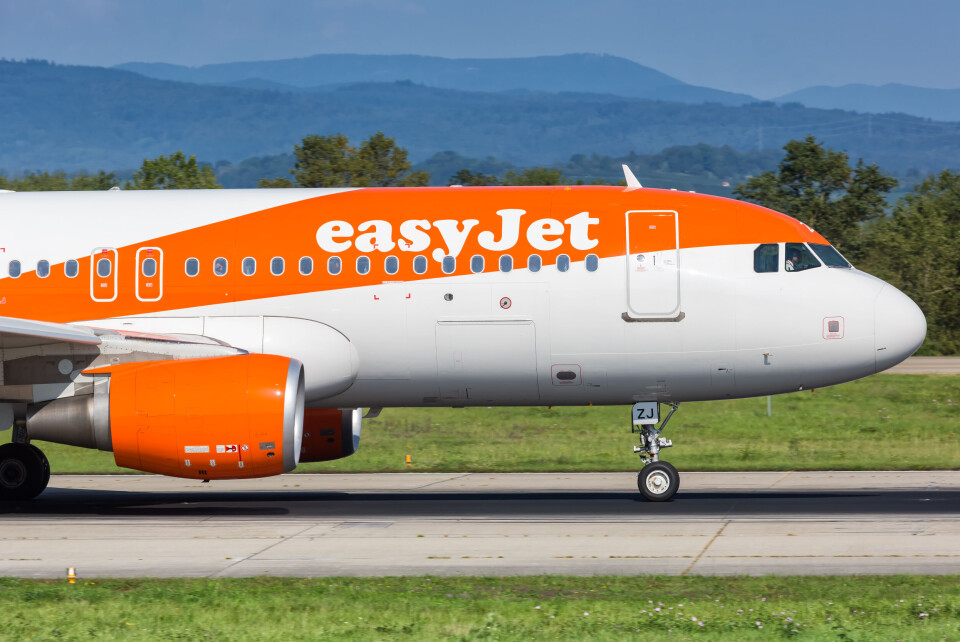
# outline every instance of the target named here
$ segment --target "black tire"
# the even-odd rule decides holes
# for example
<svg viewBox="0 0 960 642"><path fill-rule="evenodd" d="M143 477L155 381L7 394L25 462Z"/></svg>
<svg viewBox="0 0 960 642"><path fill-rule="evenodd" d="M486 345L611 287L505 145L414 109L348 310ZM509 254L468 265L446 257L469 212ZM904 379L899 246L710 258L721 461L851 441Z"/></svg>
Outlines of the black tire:
<svg viewBox="0 0 960 642"><path fill-rule="evenodd" d="M25 500L34 498L42 492L49 474L49 465L41 452L37 448L27 444L14 443L0 444L0 500Z"/></svg>
<svg viewBox="0 0 960 642"><path fill-rule="evenodd" d="M30 443L30 448L34 450L41 460L43 469L43 474L42 483L40 491L41 493L46 488L49 482L51 473L51 469L49 461L41 449Z"/></svg>
<svg viewBox="0 0 960 642"><path fill-rule="evenodd" d="M638 475L638 488L645 499L654 502L662 502L672 500L679 487L679 475L676 469L670 464L664 461L659 461L646 465Z"/></svg>

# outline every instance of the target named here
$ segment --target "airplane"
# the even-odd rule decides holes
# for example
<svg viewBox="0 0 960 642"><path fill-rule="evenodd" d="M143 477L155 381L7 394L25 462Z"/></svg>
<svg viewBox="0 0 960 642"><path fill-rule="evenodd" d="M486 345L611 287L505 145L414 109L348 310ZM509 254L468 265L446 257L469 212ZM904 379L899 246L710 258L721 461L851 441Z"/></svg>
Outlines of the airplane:
<svg viewBox="0 0 960 642"><path fill-rule="evenodd" d="M830 386L881 372L910 356L924 340L927 324L917 304L893 286L853 267L822 235L792 217L749 203L688 192L643 188L626 167L628 186L382 188L0 193L0 360L0 427L13 430L11 442L0 446L0 500L29 500L40 494L49 482L50 464L33 439L113 452L118 467L198 480L262 477L288 472L301 463L348 457L358 449L363 419L391 407L629 405L641 463L637 489L649 501L669 501L679 489L679 474L659 453L673 443L660 435L681 402L762 396Z"/></svg>

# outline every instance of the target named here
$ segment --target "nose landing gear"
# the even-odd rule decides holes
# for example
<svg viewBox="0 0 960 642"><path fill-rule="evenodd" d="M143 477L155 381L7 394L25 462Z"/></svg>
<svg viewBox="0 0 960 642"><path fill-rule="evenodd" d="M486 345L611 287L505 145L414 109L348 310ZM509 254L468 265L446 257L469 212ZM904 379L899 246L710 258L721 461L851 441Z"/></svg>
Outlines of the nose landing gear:
<svg viewBox="0 0 960 642"><path fill-rule="evenodd" d="M673 498L679 487L679 474L672 465L659 459L659 450L673 446L672 441L660 436L673 414L679 407L679 403L668 403L671 409L658 428L656 424L659 419L659 404L655 402L642 402L634 404L632 414L632 432L639 433L640 444L634 447L634 452L640 455L644 466L638 474L638 489L646 500L658 502L667 501Z"/></svg>

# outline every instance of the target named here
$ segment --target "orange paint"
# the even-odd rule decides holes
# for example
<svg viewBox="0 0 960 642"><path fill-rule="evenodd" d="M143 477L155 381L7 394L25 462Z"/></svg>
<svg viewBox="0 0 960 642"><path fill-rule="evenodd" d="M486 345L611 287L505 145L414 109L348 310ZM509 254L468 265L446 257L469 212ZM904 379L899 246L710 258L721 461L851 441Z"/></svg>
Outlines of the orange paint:
<svg viewBox="0 0 960 642"><path fill-rule="evenodd" d="M283 427L284 393L290 359L271 355L242 355L188 360L129 363L90 370L87 374L111 374L110 417L115 460L118 466L177 477L215 479L263 477L283 472Z"/></svg>
<svg viewBox="0 0 960 642"><path fill-rule="evenodd" d="M344 457L344 436L342 428L343 411L336 408L306 408L304 419L304 432L300 459L300 463L328 461Z"/></svg>
<svg viewBox="0 0 960 642"><path fill-rule="evenodd" d="M500 255L509 254L517 267L525 266L528 255L539 254L547 267L562 253L579 262L591 253L603 258L622 256L626 247L624 213L631 210L668 210L678 212L680 249L725 245L783 242L826 242L821 236L793 218L757 206L715 197L662 190L585 186L580 187L364 189L308 199L117 248L90 254L78 248L79 276L66 278L63 264L52 266L49 278L40 279L31 271L16 279L2 278L5 316L60 322L116 317L378 284L384 281L408 281L442 278L441 266L430 253L447 245L437 223L450 226L455 220L457 234L466 227L463 221L477 221L467 234L452 275L470 275L470 256L483 254L487 272L496 271ZM479 234L486 232L494 242L500 242L505 222L498 212L506 209L523 210L521 231L515 244L505 251L491 251L480 245ZM353 228L349 247L340 253L324 252L317 243L318 228L329 221L344 221ZM432 224L419 232L429 237L429 247L423 251L405 251L410 245L399 229L409 221L426 221ZM572 218L583 213L596 221L586 229L595 246L582 251L571 246ZM379 220L391 225L396 247L372 247L362 252L355 246L370 240L376 226L360 227ZM144 275L143 262L152 255L158 259L158 273L154 278ZM286 260L285 272L278 277L270 273L270 259L279 256ZM240 273L244 256L257 260L257 272L250 277ZM544 250L532 246L529 238L563 242L556 249ZM336 254L343 265L339 275L328 275L327 260ZM412 262L417 255L427 256L427 273L415 274ZM191 278L183 270L188 257L199 260L199 273ZM297 267L302 256L313 259L313 273L303 276ZM213 266L217 257L228 259L227 275L215 276ZM370 272L358 275L355 262L363 255L370 260ZM106 277L96 271L97 260L109 260L112 270ZM391 255L399 260L397 273L388 274L385 261ZM148 294L162 289L160 297ZM648 247L644 252L666 248Z"/></svg>

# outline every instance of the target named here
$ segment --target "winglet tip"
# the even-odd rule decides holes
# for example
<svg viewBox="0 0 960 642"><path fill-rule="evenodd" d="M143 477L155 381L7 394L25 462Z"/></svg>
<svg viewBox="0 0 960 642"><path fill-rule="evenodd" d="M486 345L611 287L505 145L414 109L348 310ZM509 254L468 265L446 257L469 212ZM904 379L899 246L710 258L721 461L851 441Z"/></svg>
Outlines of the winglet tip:
<svg viewBox="0 0 960 642"><path fill-rule="evenodd" d="M643 188L639 181L630 169L627 164L622 164L622 167L627 185L628 188Z"/></svg>

